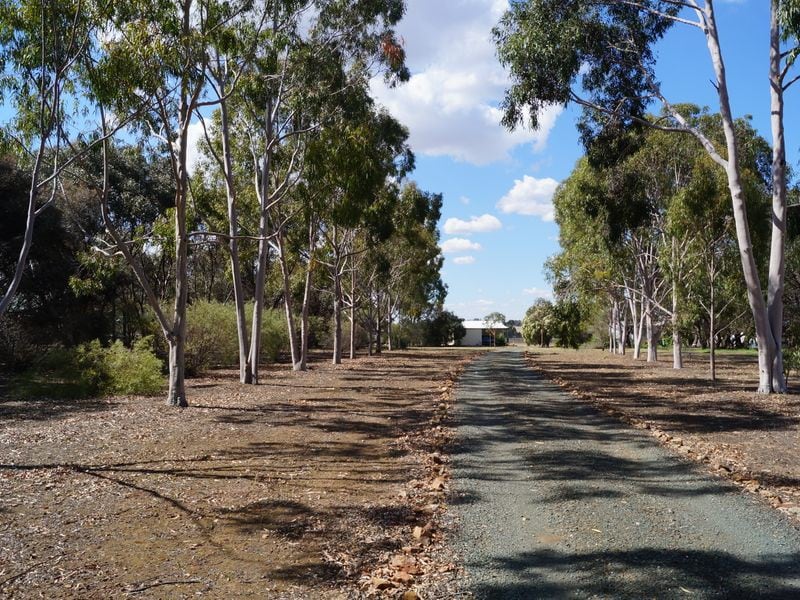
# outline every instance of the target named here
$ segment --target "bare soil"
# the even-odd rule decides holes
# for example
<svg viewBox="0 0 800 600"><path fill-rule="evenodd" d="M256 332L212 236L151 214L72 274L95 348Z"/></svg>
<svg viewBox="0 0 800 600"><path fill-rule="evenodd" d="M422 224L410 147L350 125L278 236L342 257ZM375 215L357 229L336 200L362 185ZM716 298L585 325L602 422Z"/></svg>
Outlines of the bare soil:
<svg viewBox="0 0 800 600"><path fill-rule="evenodd" d="M453 382L475 351L443 350L395 352L333 366L319 359L308 372L293 373L284 364L269 368L261 386L240 386L234 372L220 372L189 382L190 409L165 407L161 398L132 397L66 402L0 400L0 596L8 598L133 598L244 597L287 598L429 597L456 573L438 528L449 478L448 459L442 451L450 438L446 425Z"/></svg>
<svg viewBox="0 0 800 600"><path fill-rule="evenodd" d="M657 364L596 350L570 350L529 348L528 357L529 364L574 394L636 427L648 430L663 443L686 457L704 465L711 471L761 496L774 507L800 521L800 394L768 395L754 393L758 381L756 357L746 354L722 354L717 357L717 383L712 385L708 372L708 354L697 352L686 352L684 370L673 370L671 353L662 353Z"/></svg>

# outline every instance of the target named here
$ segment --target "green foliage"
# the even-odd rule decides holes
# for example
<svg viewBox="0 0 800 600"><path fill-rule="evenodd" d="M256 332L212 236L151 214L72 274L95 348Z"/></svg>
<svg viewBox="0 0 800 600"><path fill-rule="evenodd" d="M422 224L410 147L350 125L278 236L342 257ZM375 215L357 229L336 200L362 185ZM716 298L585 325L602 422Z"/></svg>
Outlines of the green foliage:
<svg viewBox="0 0 800 600"><path fill-rule="evenodd" d="M791 374L800 374L800 348L783 348L783 359L784 373L788 384L789 379Z"/></svg>
<svg viewBox="0 0 800 600"><path fill-rule="evenodd" d="M195 375L210 368L223 367L230 367L237 364L239 360L235 305L228 303L197 301L187 308L186 370L188 374ZM285 317L280 309L263 311L261 337L262 359L272 362L276 361L281 353L289 348ZM249 305L244 309L248 320L248 332L251 328L252 309Z"/></svg>
<svg viewBox="0 0 800 600"><path fill-rule="evenodd" d="M466 330L463 325L463 320L450 311L440 311L434 318L430 319L425 322L425 345L436 346L443 346L452 343L458 344L466 334Z"/></svg>
<svg viewBox="0 0 800 600"><path fill-rule="evenodd" d="M575 93L585 93L594 104L613 108L613 116L599 123L596 111L586 110L580 126L587 146L599 137L607 148L616 131L623 134L643 118L651 97L649 82L654 79L655 56L652 48L672 24L657 13L673 15L680 10L676 4L654 0L643 0L642 4L654 10L642 10L632 2L598 2L591 0L531 0L523 2L513 2L494 31L500 61L509 68L512 84L504 100L504 124L512 128L530 119L533 128L539 127L538 116L549 105L565 105L575 98Z"/></svg>
<svg viewBox="0 0 800 600"><path fill-rule="evenodd" d="M272 362L276 361L282 352L287 352L289 349L289 343L285 316L283 311L278 309L264 311L262 319L261 345L262 351L262 359Z"/></svg>
<svg viewBox="0 0 800 600"><path fill-rule="evenodd" d="M153 338L147 337L136 341L131 349L127 349L119 340L106 349L103 358L103 367L106 373L107 383L104 391L117 395L155 395L162 389L164 381L161 361L152 352Z"/></svg>
<svg viewBox="0 0 800 600"><path fill-rule="evenodd" d="M572 348L576 349L589 339L582 327L582 317L580 309L577 302L573 300L560 300L553 306L552 315L552 321L553 333L557 340L558 346L564 348Z"/></svg>
<svg viewBox="0 0 800 600"><path fill-rule="evenodd" d="M238 363L238 345L235 306L217 302L199 301L190 305L187 310L187 319L185 361L187 375L195 375L202 371L216 367L229 367Z"/></svg>
<svg viewBox="0 0 800 600"><path fill-rule="evenodd" d="M554 308L552 303L545 299L539 298L527 311L522 323L522 336L527 345L537 344L543 347L549 346L553 334L554 322Z"/></svg>
<svg viewBox="0 0 800 600"><path fill-rule="evenodd" d="M148 337L137 340L132 348L126 348L120 340L108 347L103 347L99 341L95 340L71 349L60 347L51 348L37 363L34 367L15 380L12 392L22 397L82 398L110 395L153 395L159 393L163 386L162 363L154 354L152 348L153 339Z"/></svg>
<svg viewBox="0 0 800 600"><path fill-rule="evenodd" d="M425 345L425 323L406 320L404 320L399 323L392 323L392 333L393 347L397 349L405 349L409 347L417 347Z"/></svg>

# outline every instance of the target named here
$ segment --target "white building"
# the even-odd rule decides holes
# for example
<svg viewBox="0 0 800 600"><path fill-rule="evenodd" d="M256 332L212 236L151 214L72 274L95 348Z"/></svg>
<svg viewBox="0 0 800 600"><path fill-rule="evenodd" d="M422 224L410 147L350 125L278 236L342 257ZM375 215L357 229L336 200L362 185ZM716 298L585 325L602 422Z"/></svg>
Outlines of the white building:
<svg viewBox="0 0 800 600"><path fill-rule="evenodd" d="M485 321L481 320L465 320L462 324L466 330L465 336L460 341L460 346L489 346L493 344L493 340L492 331L496 337L498 334L507 335L507 328L503 323L494 324L490 329Z"/></svg>

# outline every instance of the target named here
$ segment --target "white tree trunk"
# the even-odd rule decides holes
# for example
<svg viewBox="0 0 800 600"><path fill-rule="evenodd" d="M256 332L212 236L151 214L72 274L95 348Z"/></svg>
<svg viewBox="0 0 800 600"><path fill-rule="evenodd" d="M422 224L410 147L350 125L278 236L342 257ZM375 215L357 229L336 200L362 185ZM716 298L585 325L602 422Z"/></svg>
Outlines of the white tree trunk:
<svg viewBox="0 0 800 600"><path fill-rule="evenodd" d="M387 347L389 351L393 351L392 332L392 318L393 308L391 302L391 294L387 294Z"/></svg>
<svg viewBox="0 0 800 600"><path fill-rule="evenodd" d="M228 244L230 259L235 311L236 311L240 383L251 384L253 376L248 360L247 335L247 327L245 311L244 290L242 278L238 244L239 229L237 203L237 195L234 179L230 143L230 130L227 101L223 99L220 104L221 132L223 160L223 167L227 198L228 226L229 239ZM226 93L225 81L221 77L220 86L220 95L224 98Z"/></svg>
<svg viewBox="0 0 800 600"><path fill-rule="evenodd" d="M272 164L273 114L273 99L268 97L265 108L266 130L264 154L262 161L260 186L258 190L259 202L259 240L254 291L253 317L252 317L250 345L248 359L251 375L251 384L259 384L259 374L262 324L263 319L265 284L270 248L268 240L269 230L269 213L268 209L270 184Z"/></svg>
<svg viewBox="0 0 800 600"><path fill-rule="evenodd" d="M291 275L286 254L284 235L280 228L276 237L278 245L279 260L281 268L282 281L283 285L284 305L292 366L293 370L297 371L301 370L302 366L293 309L293 303L291 285Z"/></svg>
<svg viewBox="0 0 800 600"><path fill-rule="evenodd" d="M332 363L336 365L341 364L342 360L342 301L341 272L338 255L334 261L333 272L334 293L333 294L333 316L334 326Z"/></svg>
<svg viewBox="0 0 800 600"><path fill-rule="evenodd" d="M769 324L775 344L772 372L773 390L780 393L786 393L787 389L783 368L782 345L783 321L783 299L785 275L785 258L787 207L787 185L785 139L784 134L784 100L783 79L781 72L780 26L778 16L779 0L771 0L770 88L771 96L771 124L773 143L772 181L773 185L772 204L772 230L769 269L768 298L767 302Z"/></svg>
<svg viewBox="0 0 800 600"><path fill-rule="evenodd" d="M727 160L723 161L725 168L731 196L739 250L749 303L753 316L758 348L759 380L758 393L769 393L773 391L773 361L776 354L776 346L770 323L759 277L750 234L745 198L742 185L738 150L734 122L730 105L725 67L720 46L713 5L707 1L705 14L706 18L706 38L714 69L720 105L720 109L727 150Z"/></svg>
<svg viewBox="0 0 800 600"><path fill-rule="evenodd" d="M716 383L716 358L715 354L716 348L716 324L715 320L716 316L715 301L715 287L712 279L710 294L709 319L709 330L710 370L711 381Z"/></svg>
<svg viewBox="0 0 800 600"><path fill-rule="evenodd" d="M349 347L350 360L355 359L356 333L356 266L352 264L351 277L351 299L349 315L350 324Z"/></svg>
<svg viewBox="0 0 800 600"><path fill-rule="evenodd" d="M645 299L645 303L644 312L648 347L647 356L647 362L657 362L657 333L653 318L653 307L651 302L647 299Z"/></svg>
<svg viewBox="0 0 800 600"><path fill-rule="evenodd" d="M682 350L682 343L679 324L679 305L677 282L673 276L672 293L672 312L671 316L672 326L673 348L673 369L683 369Z"/></svg>

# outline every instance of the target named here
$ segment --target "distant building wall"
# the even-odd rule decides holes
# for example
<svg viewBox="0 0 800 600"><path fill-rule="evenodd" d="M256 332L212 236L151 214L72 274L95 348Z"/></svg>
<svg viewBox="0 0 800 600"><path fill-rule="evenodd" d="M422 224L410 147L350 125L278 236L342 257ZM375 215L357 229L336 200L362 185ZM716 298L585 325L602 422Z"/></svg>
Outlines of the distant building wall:
<svg viewBox="0 0 800 600"><path fill-rule="evenodd" d="M482 329L466 329L466 335L462 338L461 343L462 346L482 346Z"/></svg>

